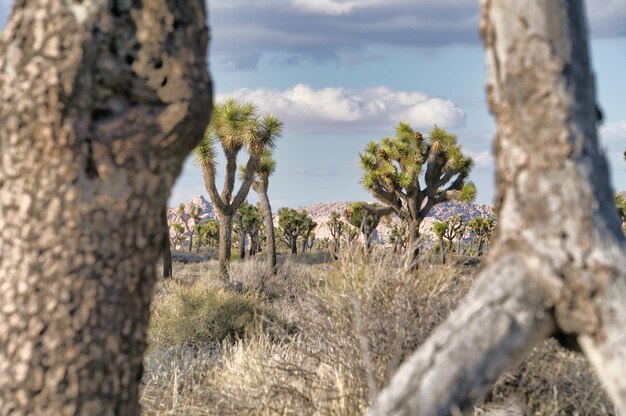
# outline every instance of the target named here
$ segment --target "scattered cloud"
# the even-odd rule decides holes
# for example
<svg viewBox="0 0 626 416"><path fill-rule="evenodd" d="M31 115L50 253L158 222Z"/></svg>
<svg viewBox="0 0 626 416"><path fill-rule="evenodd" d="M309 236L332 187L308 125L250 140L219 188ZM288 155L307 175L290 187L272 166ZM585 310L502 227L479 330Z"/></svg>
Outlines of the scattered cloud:
<svg viewBox="0 0 626 416"><path fill-rule="evenodd" d="M210 0L212 30L215 38L212 47L212 62L223 69L230 70L255 69L261 56L281 56L283 63L300 62L307 59L314 62L323 62L331 60L344 64L352 64L368 60L374 47L394 47L426 50L450 44L479 44L478 27L480 12L478 0L237 0ZM611 37L626 36L626 2L622 0L586 0L592 35L596 37Z"/></svg>
<svg viewBox="0 0 626 416"><path fill-rule="evenodd" d="M315 89L305 84L299 84L286 90L280 90L264 88L252 89L243 88L217 97L218 102L228 96L256 103L262 111L277 114L285 123L286 127L290 132L305 133L390 133L395 125L401 121L409 122L413 127L427 131L436 124L445 128L454 128L462 126L465 121L465 112L451 100L432 97L421 92L412 92L398 91L382 86L358 90L334 87Z"/></svg>
<svg viewBox="0 0 626 416"><path fill-rule="evenodd" d="M487 150L476 153L468 152L473 159L477 168L486 168L494 166L494 160L493 156L491 152Z"/></svg>

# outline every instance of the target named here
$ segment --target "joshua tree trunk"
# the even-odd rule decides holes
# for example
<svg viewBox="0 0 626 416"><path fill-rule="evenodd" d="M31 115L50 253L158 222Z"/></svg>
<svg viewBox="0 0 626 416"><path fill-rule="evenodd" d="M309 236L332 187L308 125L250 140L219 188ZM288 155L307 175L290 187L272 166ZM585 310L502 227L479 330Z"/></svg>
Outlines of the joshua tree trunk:
<svg viewBox="0 0 626 416"><path fill-rule="evenodd" d="M417 274L420 250L419 243L420 245L420 221L414 220L408 220L408 244L406 252L405 263L405 270L409 273L415 275Z"/></svg>
<svg viewBox="0 0 626 416"><path fill-rule="evenodd" d="M485 238L481 236L479 239L478 246L478 257L483 256L484 239Z"/></svg>
<svg viewBox="0 0 626 416"><path fill-rule="evenodd" d="M0 48L0 245L0 414L84 415L137 415L140 411L138 396L150 302L166 225L163 215L167 198L184 160L201 137L211 110L211 90L206 65L207 32L204 0L177 2L161 0L130 1L92 1L32 0L16 2Z"/></svg>
<svg viewBox="0 0 626 416"><path fill-rule="evenodd" d="M164 228L164 233L162 247L162 256L163 276L164 280L172 277L172 263L171 246L169 232L169 227L167 219L167 207L163 211L163 216L162 220L165 225Z"/></svg>
<svg viewBox="0 0 626 416"><path fill-rule="evenodd" d="M238 236L239 244L239 256L240 260L244 260L245 259L246 251L246 234L244 230L243 229L243 225L241 221L239 223L239 232Z"/></svg>
<svg viewBox="0 0 626 416"><path fill-rule="evenodd" d="M497 169L497 206L501 214L497 239L475 286L467 298L400 369L380 396L371 413L378 415L448 415L452 408L469 409L473 401L489 390L499 374L515 363L539 341L552 334L566 334L568 339L576 340L598 373L615 405L617 414L626 414L626 245L618 220L608 179L607 162L597 142L594 83L590 65L582 0L483 0L482 34L485 41L489 71L488 99L498 125L495 148Z"/></svg>
<svg viewBox="0 0 626 416"><path fill-rule="evenodd" d="M190 253L192 252L193 244L193 229L191 229L189 233L189 241L188 252Z"/></svg>
<svg viewBox="0 0 626 416"><path fill-rule="evenodd" d="M272 271L275 275L277 262L276 251L276 245L272 212L270 202L267 193L267 182L261 184L261 189L255 189L255 191L258 195L263 216L267 239L268 259Z"/></svg>
<svg viewBox="0 0 626 416"><path fill-rule="evenodd" d="M228 216L218 211L219 223L219 242L218 246L219 250L219 270L220 278L225 281L229 280L228 267L231 255L232 235L232 227L233 217L232 215Z"/></svg>

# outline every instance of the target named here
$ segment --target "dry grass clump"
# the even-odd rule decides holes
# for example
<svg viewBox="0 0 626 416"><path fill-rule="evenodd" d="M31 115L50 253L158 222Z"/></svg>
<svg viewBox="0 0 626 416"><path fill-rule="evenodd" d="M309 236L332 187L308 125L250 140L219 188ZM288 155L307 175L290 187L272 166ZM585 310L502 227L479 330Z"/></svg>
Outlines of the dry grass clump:
<svg viewBox="0 0 626 416"><path fill-rule="evenodd" d="M200 280L190 285L186 285L171 281L168 286L168 293L158 297L155 303L148 335L148 344L150 348L188 344L199 346L215 347L220 345L226 339L234 340L242 337L255 326L260 325L264 319L277 320L274 314L268 311L258 295L251 293L240 294L220 288L215 288L206 285Z"/></svg>

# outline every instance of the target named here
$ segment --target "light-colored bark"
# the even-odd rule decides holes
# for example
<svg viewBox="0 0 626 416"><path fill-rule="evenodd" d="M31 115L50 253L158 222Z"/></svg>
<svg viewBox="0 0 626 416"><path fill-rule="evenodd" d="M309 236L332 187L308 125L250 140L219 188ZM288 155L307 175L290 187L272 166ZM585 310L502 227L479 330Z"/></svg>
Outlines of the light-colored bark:
<svg viewBox="0 0 626 416"><path fill-rule="evenodd" d="M253 187L256 193L258 194L265 227L266 240L266 248L268 252L268 262L273 274L276 274L277 257L276 250L276 242L274 230L272 210L268 195L269 179L267 178L259 178L259 180L253 183Z"/></svg>
<svg viewBox="0 0 626 416"><path fill-rule="evenodd" d="M588 50L582 0L483 0L482 34L485 41L489 71L488 92L489 104L498 124L495 148L497 171L497 202L500 218L497 239L472 294L398 372L370 413L380 415L426 415L449 414L452 408L466 409L489 388L491 382L553 328L576 337L606 386L619 414L626 414L626 279L626 251L609 184L607 164L597 141L595 95ZM502 308L502 301L518 305L513 308ZM493 293L501 293L499 300L493 297ZM473 313L485 309L484 315Z"/></svg>
<svg viewBox="0 0 626 416"><path fill-rule="evenodd" d="M143 0L139 9L130 1L17 0L0 48L0 239L0 414L70 415L139 414L138 393L150 303L165 226L163 211L171 188L185 158L200 138L211 111L211 91L206 65L207 28L204 1Z"/></svg>

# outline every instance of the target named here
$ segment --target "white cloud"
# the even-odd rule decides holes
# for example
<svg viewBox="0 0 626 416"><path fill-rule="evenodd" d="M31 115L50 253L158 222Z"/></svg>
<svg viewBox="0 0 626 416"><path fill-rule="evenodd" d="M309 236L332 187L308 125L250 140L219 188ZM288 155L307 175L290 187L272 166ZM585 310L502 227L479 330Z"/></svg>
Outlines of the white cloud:
<svg viewBox="0 0 626 416"><path fill-rule="evenodd" d="M218 95L217 100L222 100L228 96L256 103L262 111L277 114L285 123L286 128L292 132L319 133L391 133L395 124L401 121L409 122L413 127L427 131L436 124L445 128L454 128L463 125L465 121L465 112L451 100L431 97L421 92L412 92L396 91L383 86L368 88L360 91L334 87L315 89L305 84L299 84L286 90L280 90L263 88L253 89L242 88L227 94Z"/></svg>
<svg viewBox="0 0 626 416"><path fill-rule="evenodd" d="M472 157L475 163L477 168L494 167L494 159L492 153L486 150L478 153L469 152L470 156Z"/></svg>
<svg viewBox="0 0 626 416"><path fill-rule="evenodd" d="M605 142L609 142L614 141L623 140L626 147L626 121L619 121L617 122L609 123L605 125L600 128L600 136Z"/></svg>

